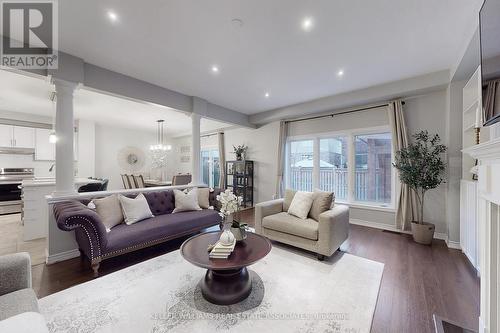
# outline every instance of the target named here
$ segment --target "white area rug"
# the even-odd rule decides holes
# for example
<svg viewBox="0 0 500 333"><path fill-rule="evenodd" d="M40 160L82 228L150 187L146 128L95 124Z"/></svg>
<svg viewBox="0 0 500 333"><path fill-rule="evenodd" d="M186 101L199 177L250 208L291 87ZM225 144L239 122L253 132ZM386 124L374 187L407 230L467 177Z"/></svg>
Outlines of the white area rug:
<svg viewBox="0 0 500 333"><path fill-rule="evenodd" d="M369 332L376 303L383 270L383 264L347 254L337 252L329 261L319 262L312 255L282 247L274 246L270 254L260 262L249 267L253 280L253 289L249 298L238 304L230 306L216 306L204 300L197 283L205 275L205 270L194 266L185 261L178 250L46 297L40 300L40 308L47 321L51 332L135 332L260 332L347 332L352 333Z"/></svg>

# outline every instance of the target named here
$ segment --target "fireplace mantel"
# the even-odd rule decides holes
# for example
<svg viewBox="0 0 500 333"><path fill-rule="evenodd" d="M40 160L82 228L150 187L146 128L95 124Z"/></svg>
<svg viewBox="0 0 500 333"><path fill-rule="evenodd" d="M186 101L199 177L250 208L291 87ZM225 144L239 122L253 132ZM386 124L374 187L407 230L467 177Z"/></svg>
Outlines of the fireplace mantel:
<svg viewBox="0 0 500 333"><path fill-rule="evenodd" d="M480 144L464 149L463 152L478 160L478 194L486 200L496 204L496 205L500 205L500 138Z"/></svg>
<svg viewBox="0 0 500 333"><path fill-rule="evenodd" d="M496 138L498 139L488 141L474 146L469 147L461 151L467 154L476 159L480 160L484 162L492 162L500 164L500 138Z"/></svg>
<svg viewBox="0 0 500 333"><path fill-rule="evenodd" d="M481 275L481 299L479 325L479 331L487 333L495 333L500 331L500 290L499 286L500 270L500 190L500 138L498 138L487 142L464 149L463 152L478 160L477 212L479 253L479 264Z"/></svg>

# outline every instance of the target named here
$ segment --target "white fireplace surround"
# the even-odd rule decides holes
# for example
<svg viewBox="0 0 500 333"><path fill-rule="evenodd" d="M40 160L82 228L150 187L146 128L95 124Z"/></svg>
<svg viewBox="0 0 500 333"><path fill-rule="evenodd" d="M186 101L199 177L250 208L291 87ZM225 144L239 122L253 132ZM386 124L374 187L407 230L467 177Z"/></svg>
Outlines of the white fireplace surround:
<svg viewBox="0 0 500 333"><path fill-rule="evenodd" d="M481 144L464 149L463 152L478 160L478 182L477 211L479 250L479 266L481 271L479 332L487 333L495 333L500 331L500 289L499 285L500 269L500 229L499 225L500 221L500 137Z"/></svg>

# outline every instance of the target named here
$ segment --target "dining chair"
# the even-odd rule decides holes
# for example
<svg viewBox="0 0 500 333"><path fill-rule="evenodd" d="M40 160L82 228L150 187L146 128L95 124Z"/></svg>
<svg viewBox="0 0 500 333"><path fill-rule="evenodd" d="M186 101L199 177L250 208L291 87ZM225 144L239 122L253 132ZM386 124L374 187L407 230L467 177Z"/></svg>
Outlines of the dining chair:
<svg viewBox="0 0 500 333"><path fill-rule="evenodd" d="M133 175L126 175L128 179L130 185L130 189L133 189L138 188L138 187L136 183Z"/></svg>
<svg viewBox="0 0 500 333"><path fill-rule="evenodd" d="M139 188L143 188L147 187L145 185L144 179L142 175L133 175L133 178L138 189Z"/></svg>
<svg viewBox="0 0 500 333"><path fill-rule="evenodd" d="M173 186L178 185L186 185L190 183L192 178L191 174L179 174L173 176L172 183Z"/></svg>
<svg viewBox="0 0 500 333"><path fill-rule="evenodd" d="M128 189L132 188L130 183L129 180L128 176L125 174L121 174L122 181L123 183L124 189Z"/></svg>

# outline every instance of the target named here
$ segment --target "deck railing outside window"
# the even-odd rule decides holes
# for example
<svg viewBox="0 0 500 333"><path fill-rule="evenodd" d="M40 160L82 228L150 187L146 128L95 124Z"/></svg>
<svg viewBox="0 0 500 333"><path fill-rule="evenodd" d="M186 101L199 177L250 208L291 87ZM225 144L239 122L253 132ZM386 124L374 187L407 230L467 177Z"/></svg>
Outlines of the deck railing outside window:
<svg viewBox="0 0 500 333"><path fill-rule="evenodd" d="M356 201L385 202L391 202L390 189L384 184L390 185L390 181L386 180L386 177L390 177L390 174L385 175L383 169L379 169L375 170L375 186L370 189L369 172L365 169L356 169L355 174L354 197ZM333 191L337 199L343 200L347 200L348 194L348 172L347 168L320 168L319 179L319 188L322 190ZM313 168L302 168L290 167L289 186L295 190L306 191L313 191Z"/></svg>

